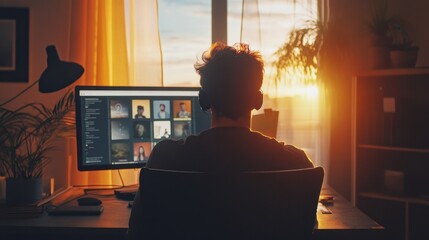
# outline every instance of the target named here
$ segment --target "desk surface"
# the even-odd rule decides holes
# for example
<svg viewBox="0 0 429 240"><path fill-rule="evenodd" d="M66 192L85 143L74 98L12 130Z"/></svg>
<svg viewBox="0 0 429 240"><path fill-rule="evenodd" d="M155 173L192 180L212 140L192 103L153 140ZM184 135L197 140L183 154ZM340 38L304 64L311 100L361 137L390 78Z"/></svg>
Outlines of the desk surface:
<svg viewBox="0 0 429 240"><path fill-rule="evenodd" d="M346 239L350 240L355 239L364 239L368 240L373 239L383 239L384 228L362 212L329 187L323 187L322 190L321 195L332 195L335 199L333 205L327 207L333 214L323 214L318 211L317 215L318 225L314 232L314 239Z"/></svg>
<svg viewBox="0 0 429 240"><path fill-rule="evenodd" d="M82 237L94 239L100 238L105 239L123 239L128 226L128 222L131 210L128 206L128 202L117 199L113 197L98 197L103 200L104 212L98 216L50 216L45 212L41 217L28 219L0 219L0 233L4 236L9 236L13 239L18 239L17 234L22 235L22 239L29 237L35 240L37 235L46 240L48 236L54 236L61 240L82 238ZM383 232L383 228L352 205L330 188L327 187L322 189L322 195L333 195L335 199L333 205L328 207L332 214L327 214L317 213L318 225L315 229L314 235L316 239L349 239L380 239Z"/></svg>

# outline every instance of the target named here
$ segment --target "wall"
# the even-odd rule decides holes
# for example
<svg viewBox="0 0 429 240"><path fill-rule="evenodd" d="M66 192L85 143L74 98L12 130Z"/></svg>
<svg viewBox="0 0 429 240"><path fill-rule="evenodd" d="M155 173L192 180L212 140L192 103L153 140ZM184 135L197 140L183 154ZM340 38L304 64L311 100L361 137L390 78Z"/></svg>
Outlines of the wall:
<svg viewBox="0 0 429 240"><path fill-rule="evenodd" d="M0 83L0 101L3 101L15 95L30 84L38 79L41 73L46 68L46 54L45 49L47 45L55 44L61 58L67 60L68 56L70 12L70 0L63 0L59 1L51 0L39 0L35 1L21 0L0 0L0 7L6 6L9 7L28 7L30 11L29 58L29 83ZM24 102L28 102L36 99L47 103L51 100L61 96L61 93L49 94L39 94L36 86L27 93L17 100L15 104L8 105L8 107L13 107Z"/></svg>
<svg viewBox="0 0 429 240"><path fill-rule="evenodd" d="M429 66L429 30L427 24L429 21L429 17L428 13L429 7L429 1L425 0L414 0L410 1L402 0L394 0L389 7L390 13L393 15L398 15L404 18L409 28L409 34L411 38L416 45L420 46L419 55L417 63L417 66Z"/></svg>
<svg viewBox="0 0 429 240"><path fill-rule="evenodd" d="M351 85L351 80L354 73L364 70L369 68L369 60L368 41L369 35L364 23L371 17L371 6L376 1L372 0L346 1L342 0L330 0L331 12L331 18L338 26L340 30L337 34L340 34L347 39L349 48L349 57L348 61L350 68L343 78L332 86L331 93L331 114L332 122L331 126L330 169L329 184L346 197L350 199L351 179ZM408 22L410 35L420 47L419 58L418 56L417 66L429 66L429 30L427 26L429 19L427 12L429 8L429 1L423 0L415 0L411 1L399 0L388 0L388 9L389 15L398 15L404 18Z"/></svg>
<svg viewBox="0 0 429 240"><path fill-rule="evenodd" d="M368 68L367 33L363 22L369 18L370 7L373 0L346 1L342 0L330 0L332 17L339 25L341 32L349 42L350 50L350 57L349 61L351 66L349 74L340 82L336 83L334 96L336 101L332 101L332 130L330 176L330 184L346 197L350 197L350 179L351 137L350 133L351 125L350 110L351 78L354 72ZM5 101L16 94L38 78L46 65L46 60L45 46L55 44L62 59L67 60L68 56L70 16L70 6L71 0L0 0L0 6L30 7L29 83L0 83L0 102ZM429 32L427 25L429 18L427 11L429 7L429 1L419 0L408 1L404 0L389 0L389 12L396 15L400 15L407 19L412 27L410 32L420 47L420 53L418 61L418 66L429 66ZM36 100L49 104L53 104L54 100L59 98L63 93L39 94L36 86L12 104L7 106L12 108L23 103ZM59 184L64 181L65 157L64 151L59 151L45 173L46 177L54 176ZM61 143L61 150L65 144Z"/></svg>
<svg viewBox="0 0 429 240"><path fill-rule="evenodd" d="M6 83L0 82L0 103L2 103L22 90L38 79L40 75L47 65L45 47L54 43L56 47L61 59L67 60L68 56L70 17L70 8L71 0L0 0L0 7L28 7L30 12L29 55L29 83ZM52 160L44 175L46 180L53 176L56 180L57 186L63 185L66 181L64 172L66 164L65 153L65 140L60 140L58 151L52 152ZM56 93L42 94L38 92L38 87L36 85L26 93L5 107L12 109L28 102L41 102L50 106L65 93L64 91ZM45 180L45 186L48 186Z"/></svg>

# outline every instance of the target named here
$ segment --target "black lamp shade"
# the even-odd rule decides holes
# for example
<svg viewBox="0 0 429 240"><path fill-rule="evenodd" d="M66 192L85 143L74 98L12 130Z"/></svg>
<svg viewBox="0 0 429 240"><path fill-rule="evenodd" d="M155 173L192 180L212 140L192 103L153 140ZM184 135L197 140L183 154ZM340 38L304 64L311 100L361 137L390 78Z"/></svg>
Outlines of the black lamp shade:
<svg viewBox="0 0 429 240"><path fill-rule="evenodd" d="M46 51L48 56L47 61L48 65L41 75L39 81L39 92L45 93L49 93L57 91L65 88L80 78L84 72L84 68L80 65L76 63L70 62L60 61L55 45L51 45L46 48Z"/></svg>

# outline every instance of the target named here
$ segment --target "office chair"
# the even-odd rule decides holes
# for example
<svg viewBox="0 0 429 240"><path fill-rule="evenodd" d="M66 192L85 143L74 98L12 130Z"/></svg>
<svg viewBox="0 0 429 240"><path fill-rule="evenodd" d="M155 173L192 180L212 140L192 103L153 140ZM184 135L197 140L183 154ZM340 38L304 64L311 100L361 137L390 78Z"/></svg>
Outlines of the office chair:
<svg viewBox="0 0 429 240"><path fill-rule="evenodd" d="M140 192L142 200L143 213L141 225L138 230L142 239L305 239L310 239L314 226L318 201L324 174L323 168L319 167L312 169L273 171L262 171L235 173L209 173L160 170L143 168L140 177Z"/></svg>

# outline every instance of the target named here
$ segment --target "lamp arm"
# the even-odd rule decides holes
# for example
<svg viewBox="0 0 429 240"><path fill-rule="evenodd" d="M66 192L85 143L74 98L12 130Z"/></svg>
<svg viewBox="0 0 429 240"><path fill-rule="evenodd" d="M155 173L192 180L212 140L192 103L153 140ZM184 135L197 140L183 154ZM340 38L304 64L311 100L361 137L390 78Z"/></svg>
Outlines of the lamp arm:
<svg viewBox="0 0 429 240"><path fill-rule="evenodd" d="M20 96L21 95L27 91L32 87L40 81L38 80L36 81L20 92L19 93L8 100L4 102L1 105L0 103L0 107L2 107L7 104L9 103Z"/></svg>

